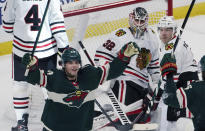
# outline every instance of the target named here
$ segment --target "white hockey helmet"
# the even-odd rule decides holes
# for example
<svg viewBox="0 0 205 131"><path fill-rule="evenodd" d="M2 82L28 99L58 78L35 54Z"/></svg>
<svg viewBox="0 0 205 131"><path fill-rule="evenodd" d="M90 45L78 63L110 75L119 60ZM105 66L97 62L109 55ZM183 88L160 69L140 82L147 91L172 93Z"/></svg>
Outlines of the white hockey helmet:
<svg viewBox="0 0 205 131"><path fill-rule="evenodd" d="M174 17L172 16L163 16L159 21L159 22L157 26L158 30L161 28L172 28L175 34L177 30L177 26L174 20Z"/></svg>
<svg viewBox="0 0 205 131"><path fill-rule="evenodd" d="M148 25L148 13L145 9L141 7L138 7L134 9L129 15L129 24L131 29L135 34L134 33L135 37L139 37L143 35L144 32Z"/></svg>

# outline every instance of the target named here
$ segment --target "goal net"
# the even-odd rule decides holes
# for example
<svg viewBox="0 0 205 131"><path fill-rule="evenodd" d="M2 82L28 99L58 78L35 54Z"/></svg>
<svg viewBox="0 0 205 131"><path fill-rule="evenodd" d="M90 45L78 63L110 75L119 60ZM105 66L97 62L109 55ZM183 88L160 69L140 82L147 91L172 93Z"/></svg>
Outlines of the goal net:
<svg viewBox="0 0 205 131"><path fill-rule="evenodd" d="M149 25L154 26L162 16L173 13L170 4L172 0L105 0L73 0L77 2L72 2L68 0L64 0L62 8L64 14L67 33L70 43L76 48L80 48L78 45L78 41L82 41L90 55L93 59L96 48L110 35L108 34L119 28L128 27L128 18L129 14L134 8L139 7L144 7L148 11L149 15ZM83 63L89 63L87 61L83 59Z"/></svg>

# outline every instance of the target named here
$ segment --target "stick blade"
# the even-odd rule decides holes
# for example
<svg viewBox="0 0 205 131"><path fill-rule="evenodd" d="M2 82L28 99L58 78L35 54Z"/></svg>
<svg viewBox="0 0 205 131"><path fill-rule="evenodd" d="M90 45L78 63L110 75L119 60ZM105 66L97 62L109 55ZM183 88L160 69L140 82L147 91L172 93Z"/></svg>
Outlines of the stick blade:
<svg viewBox="0 0 205 131"><path fill-rule="evenodd" d="M133 130L136 131L141 131L152 130L156 130L158 128L158 124L156 123L148 123L146 124L134 124L133 126Z"/></svg>

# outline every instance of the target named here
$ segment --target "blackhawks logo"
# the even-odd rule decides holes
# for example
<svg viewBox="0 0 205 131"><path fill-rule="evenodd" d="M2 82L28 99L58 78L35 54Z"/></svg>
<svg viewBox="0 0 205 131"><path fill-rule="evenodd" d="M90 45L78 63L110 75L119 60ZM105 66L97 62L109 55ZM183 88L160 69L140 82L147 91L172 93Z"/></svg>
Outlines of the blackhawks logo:
<svg viewBox="0 0 205 131"><path fill-rule="evenodd" d="M119 30L114 34L119 37L124 35L125 34L127 33L122 29Z"/></svg>
<svg viewBox="0 0 205 131"><path fill-rule="evenodd" d="M168 44L165 45L165 50L169 50L173 48L174 44L172 43Z"/></svg>
<svg viewBox="0 0 205 131"><path fill-rule="evenodd" d="M76 90L75 92L70 93L64 98L63 99L64 103L65 101L69 107L73 107L80 108L81 107L86 96L88 95L89 91L88 90L84 91L80 90Z"/></svg>

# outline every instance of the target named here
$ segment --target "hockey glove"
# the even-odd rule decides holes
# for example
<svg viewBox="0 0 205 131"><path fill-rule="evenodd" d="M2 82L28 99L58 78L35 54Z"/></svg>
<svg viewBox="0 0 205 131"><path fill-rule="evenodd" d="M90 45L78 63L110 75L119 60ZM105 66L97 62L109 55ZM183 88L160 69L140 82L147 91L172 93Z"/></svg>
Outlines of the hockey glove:
<svg viewBox="0 0 205 131"><path fill-rule="evenodd" d="M127 63L129 63L131 57L135 55L138 55L140 50L140 49L136 43L134 42L129 42L128 44L124 45L121 49L118 54L118 58Z"/></svg>
<svg viewBox="0 0 205 131"><path fill-rule="evenodd" d="M24 54L24 55L22 59L22 63L27 66L27 69L31 70L35 70L38 66L38 59L35 55L32 59L31 56L31 54L28 53Z"/></svg>
<svg viewBox="0 0 205 131"><path fill-rule="evenodd" d="M153 92L155 92L153 104L151 108L152 111L155 111L157 108L160 101L162 95L164 91L159 87L160 83L159 85L158 83L158 88L155 88L155 91Z"/></svg>
<svg viewBox="0 0 205 131"><path fill-rule="evenodd" d="M141 69L139 70L145 69L143 68L147 68L146 67L149 63L151 60L152 54L151 56L150 50L145 48L141 48L141 51L140 51L138 56L136 60L137 65L135 65L139 68Z"/></svg>
<svg viewBox="0 0 205 131"><path fill-rule="evenodd" d="M162 76L163 77L171 73L174 74L177 72L176 60L175 57L172 56L171 53L168 53L164 55L162 59L160 64Z"/></svg>
<svg viewBox="0 0 205 131"><path fill-rule="evenodd" d="M150 92L148 93L147 94L144 98L143 101L142 109L147 112L150 112L153 105L153 92Z"/></svg>

